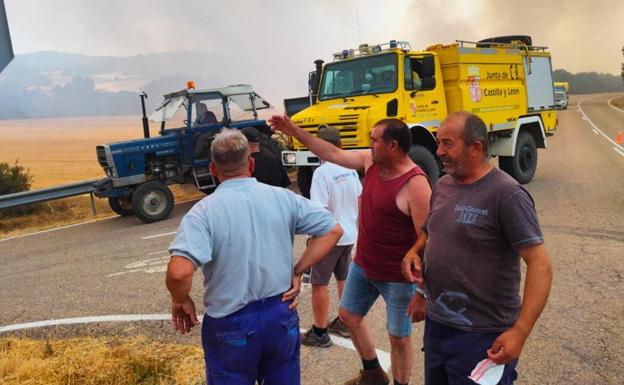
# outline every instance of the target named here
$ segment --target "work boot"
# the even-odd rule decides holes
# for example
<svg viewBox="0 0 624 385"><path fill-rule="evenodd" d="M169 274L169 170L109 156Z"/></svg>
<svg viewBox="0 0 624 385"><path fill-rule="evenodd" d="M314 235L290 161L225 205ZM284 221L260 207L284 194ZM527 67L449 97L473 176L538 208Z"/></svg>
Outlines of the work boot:
<svg viewBox="0 0 624 385"><path fill-rule="evenodd" d="M345 382L343 385L389 385L389 379L386 373L381 366L375 369L369 370L360 370L359 375Z"/></svg>
<svg viewBox="0 0 624 385"><path fill-rule="evenodd" d="M318 336L314 331L312 326L307 332L301 335L301 344L306 346L319 347L323 347L323 348L332 346L333 344L330 337L328 333L324 333L322 336Z"/></svg>
<svg viewBox="0 0 624 385"><path fill-rule="evenodd" d="M337 317L328 325L328 331L331 333L337 334L345 338L350 338L350 333L348 329L340 319L341 318Z"/></svg>

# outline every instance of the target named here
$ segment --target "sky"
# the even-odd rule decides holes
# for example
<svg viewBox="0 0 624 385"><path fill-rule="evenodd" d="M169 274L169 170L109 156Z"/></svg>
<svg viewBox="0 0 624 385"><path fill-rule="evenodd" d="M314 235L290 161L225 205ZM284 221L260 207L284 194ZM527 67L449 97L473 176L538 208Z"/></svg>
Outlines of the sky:
<svg viewBox="0 0 624 385"><path fill-rule="evenodd" d="M308 90L305 81L315 59L331 60L332 54L346 48L354 48L363 42L378 44L393 39L410 41L412 49L422 49L437 43L453 43L456 39L472 41L499 35L527 34L533 36L533 45L550 47L554 69L562 68L572 72L593 71L618 74L623 60L621 49L624 44L624 0L568 0L555 2L540 0L509 1L499 0L389 0L385 1L359 0L257 0L178 0L174 1L154 0L4 0L15 54L49 50L103 56L123 56L159 52L171 52L187 50L223 53L237 57L246 64L241 69L243 79L257 78L264 82L300 82L303 95Z"/></svg>

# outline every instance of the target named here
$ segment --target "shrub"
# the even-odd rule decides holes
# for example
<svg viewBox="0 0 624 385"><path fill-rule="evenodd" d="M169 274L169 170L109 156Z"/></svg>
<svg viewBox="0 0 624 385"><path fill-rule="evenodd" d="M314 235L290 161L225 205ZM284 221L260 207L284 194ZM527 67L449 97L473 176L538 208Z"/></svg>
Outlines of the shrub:
<svg viewBox="0 0 624 385"><path fill-rule="evenodd" d="M32 182L32 176L28 170L24 170L24 168L18 164L18 160L16 160L14 165L12 166L5 162L0 162L0 195L2 195L25 191L29 190Z"/></svg>
<svg viewBox="0 0 624 385"><path fill-rule="evenodd" d="M24 167L19 165L18 160L16 160L13 166L5 162L0 162L0 195L8 194L26 191L30 189L32 181L32 176L29 172L29 170L25 170ZM7 216L15 216L29 214L37 210L37 206L31 205L33 206L22 206L0 210L0 217Z"/></svg>

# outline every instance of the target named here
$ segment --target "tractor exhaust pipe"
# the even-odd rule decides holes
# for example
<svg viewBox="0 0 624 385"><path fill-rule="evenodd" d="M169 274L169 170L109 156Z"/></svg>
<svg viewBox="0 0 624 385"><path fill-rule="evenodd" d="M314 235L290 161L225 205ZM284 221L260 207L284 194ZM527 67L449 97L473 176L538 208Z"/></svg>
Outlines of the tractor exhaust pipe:
<svg viewBox="0 0 624 385"><path fill-rule="evenodd" d="M143 128L144 138L150 138L149 123L146 114L145 99L147 99L147 95L143 90L140 95L142 110L142 124Z"/></svg>
<svg viewBox="0 0 624 385"><path fill-rule="evenodd" d="M310 84L311 88L311 103L313 104L317 99L319 92L320 81L322 70L322 68L324 61L320 59L318 59L314 61L315 66L315 70L312 84Z"/></svg>

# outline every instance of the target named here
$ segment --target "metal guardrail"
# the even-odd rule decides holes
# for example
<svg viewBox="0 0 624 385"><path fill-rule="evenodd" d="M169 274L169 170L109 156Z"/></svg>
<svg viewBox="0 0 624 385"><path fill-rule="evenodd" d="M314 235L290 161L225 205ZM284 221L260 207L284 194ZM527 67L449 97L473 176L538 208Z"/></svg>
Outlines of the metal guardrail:
<svg viewBox="0 0 624 385"><path fill-rule="evenodd" d="M71 197L86 194L91 194L92 208L95 214L95 206L93 194L96 190L95 184L99 179L92 180L87 180L74 183L61 185L49 188L22 192L4 195L0 195L0 209L3 209L32 204L53 200Z"/></svg>

